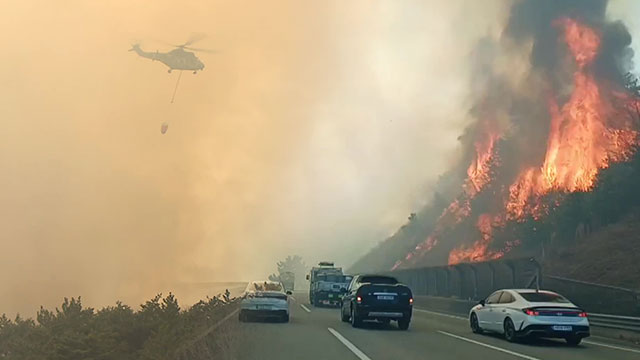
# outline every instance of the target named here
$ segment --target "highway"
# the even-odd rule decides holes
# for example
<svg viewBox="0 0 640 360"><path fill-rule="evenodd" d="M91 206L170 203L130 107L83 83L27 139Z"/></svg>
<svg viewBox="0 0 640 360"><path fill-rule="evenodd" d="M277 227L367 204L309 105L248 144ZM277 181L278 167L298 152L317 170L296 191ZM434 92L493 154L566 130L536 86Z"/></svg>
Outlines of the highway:
<svg viewBox="0 0 640 360"><path fill-rule="evenodd" d="M393 322L389 327L376 323L366 324L365 328L354 329L349 323L340 322L339 310L334 308L317 308L310 305L305 293L295 293L291 300L291 319L289 323L254 322L240 324L239 328L236 358L245 360L268 359L411 359L490 359L494 360L509 359L599 359L640 359L640 348L602 338L589 338L577 347L570 347L561 340L542 340L524 343L509 343L499 336L472 334L465 318L453 315L437 313L415 307L411 326L408 331L400 331ZM237 316L228 321L238 321Z"/></svg>

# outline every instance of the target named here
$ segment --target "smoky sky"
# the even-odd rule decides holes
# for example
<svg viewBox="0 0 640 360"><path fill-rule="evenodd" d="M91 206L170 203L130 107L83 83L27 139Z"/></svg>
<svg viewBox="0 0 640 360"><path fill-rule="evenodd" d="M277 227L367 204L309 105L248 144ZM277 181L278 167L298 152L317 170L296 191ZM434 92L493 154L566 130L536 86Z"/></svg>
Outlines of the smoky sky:
<svg viewBox="0 0 640 360"><path fill-rule="evenodd" d="M0 39L4 49L1 61L0 130L0 254L0 313L31 312L40 305L57 305L64 296L83 296L90 305L101 306L119 299L136 303L179 282L262 279L275 270L275 262L289 254L300 254L310 264L326 258L346 267L395 230L431 197L431 185L460 155L458 137L471 120L467 114L474 101L470 57L481 38L498 37L508 18L509 1L426 1L232 1L110 1L106 2L26 0L5 5L0 16ZM170 51L164 42L181 43L195 32L208 35L195 46L216 49L216 54L198 54L207 67L200 74L183 73L174 104L169 103L178 74L168 74L164 66L126 51L136 42L146 51ZM159 132L164 122L170 124L165 136Z"/></svg>

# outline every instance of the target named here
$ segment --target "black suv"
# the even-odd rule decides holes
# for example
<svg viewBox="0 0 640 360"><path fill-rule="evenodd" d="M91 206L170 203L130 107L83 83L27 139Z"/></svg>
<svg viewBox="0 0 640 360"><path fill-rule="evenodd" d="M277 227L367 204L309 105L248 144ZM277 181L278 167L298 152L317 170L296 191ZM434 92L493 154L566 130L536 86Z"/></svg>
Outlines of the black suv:
<svg viewBox="0 0 640 360"><path fill-rule="evenodd" d="M413 298L411 290L406 285L400 284L396 278L384 275L356 275L352 280L341 302L341 319L345 322L350 321L353 327L357 327L361 326L364 320L377 320L387 324L392 320L398 321L398 327L403 330L407 330L411 321Z"/></svg>

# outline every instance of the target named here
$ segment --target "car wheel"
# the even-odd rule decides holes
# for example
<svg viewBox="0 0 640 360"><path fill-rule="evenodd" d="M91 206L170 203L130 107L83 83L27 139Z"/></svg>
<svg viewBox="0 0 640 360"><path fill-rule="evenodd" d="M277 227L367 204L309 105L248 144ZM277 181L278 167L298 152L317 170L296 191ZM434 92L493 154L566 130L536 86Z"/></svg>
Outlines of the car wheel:
<svg viewBox="0 0 640 360"><path fill-rule="evenodd" d="M410 323L410 318L403 318L398 320L398 326L400 330L408 330Z"/></svg>
<svg viewBox="0 0 640 360"><path fill-rule="evenodd" d="M352 327L357 328L362 326L362 320L356 314L352 306L350 315L351 323Z"/></svg>
<svg viewBox="0 0 640 360"><path fill-rule="evenodd" d="M478 334L482 334L483 332L482 328L480 328L478 319L476 313L472 313L470 319L470 325L472 332Z"/></svg>
<svg viewBox="0 0 640 360"><path fill-rule="evenodd" d="M247 314L243 311L241 310L239 313L239 317L238 317L240 322L246 322L247 320Z"/></svg>
<svg viewBox="0 0 640 360"><path fill-rule="evenodd" d="M580 344L582 339L582 337L578 336L570 336L565 339L567 343L568 344L572 346L576 346Z"/></svg>
<svg viewBox="0 0 640 360"><path fill-rule="evenodd" d="M281 321L284 323L288 323L289 321L289 314L285 314L284 316L283 314Z"/></svg>
<svg viewBox="0 0 640 360"><path fill-rule="evenodd" d="M341 308L341 320L344 322L348 322L350 319L348 315L345 315L344 309L342 305Z"/></svg>
<svg viewBox="0 0 640 360"><path fill-rule="evenodd" d="M515 342L517 339L515 327L511 319L507 318L504 322L504 335L506 340L510 342Z"/></svg>

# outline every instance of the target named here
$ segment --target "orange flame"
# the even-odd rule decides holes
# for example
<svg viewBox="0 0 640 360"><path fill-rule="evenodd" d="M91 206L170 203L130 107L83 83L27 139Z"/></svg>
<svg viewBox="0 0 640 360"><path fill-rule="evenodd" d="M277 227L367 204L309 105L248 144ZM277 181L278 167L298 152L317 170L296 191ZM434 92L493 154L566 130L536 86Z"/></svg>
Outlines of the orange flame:
<svg viewBox="0 0 640 360"><path fill-rule="evenodd" d="M481 235L480 239L476 241L469 247L462 245L454 249L450 252L448 261L449 265L453 265L463 262L475 262L491 260L500 258L504 255L504 251L492 251L488 249L492 239L492 233L494 225L490 214L481 214L478 218L476 226Z"/></svg>
<svg viewBox="0 0 640 360"><path fill-rule="evenodd" d="M549 210L540 198L551 192L567 193L581 191L590 191L595 185L598 173L615 162L628 160L640 143L633 118L640 118L640 101L614 85L596 81L591 68L600 48L600 33L573 19L563 18L553 23L564 31L562 39L566 44L575 66L573 77L573 89L568 100L561 107L556 99L551 97L548 102L550 125L544 160L541 165L524 168L508 189L504 214L492 216L486 213L479 216L475 224L481 237L470 245L460 245L449 252L448 264L483 261L500 258L520 244L519 240L507 241L502 249L490 249L494 229L505 226L507 220L522 221L527 214L538 220ZM414 263L438 244L445 231L457 225L472 214L471 200L491 182L492 168L499 165L495 146L501 135L491 129L490 122L481 121L481 135L474 144L475 156L467 170L467 179L463 187L464 191L441 214L432 233L403 260L396 263L393 269L410 262Z"/></svg>
<svg viewBox="0 0 640 360"><path fill-rule="evenodd" d="M499 137L497 133L487 130L484 133L484 139L476 141L474 145L476 152L475 156L467 170L468 179L465 188L471 197L480 192L491 180L490 175L491 166L495 157L494 147Z"/></svg>
<svg viewBox="0 0 640 360"><path fill-rule="evenodd" d="M578 67L582 68L593 62L598 53L598 50L600 46L600 36L595 30L577 22L576 20L568 18L561 18L555 22L555 25L563 26L564 34L564 40L573 56Z"/></svg>
<svg viewBox="0 0 640 360"><path fill-rule="evenodd" d="M608 167L610 163L626 160L632 155L638 142L638 133L627 125L616 129L611 126L610 119L623 116L601 92L601 88L586 68L595 58L600 41L598 34L591 29L571 19L565 19L558 21L564 28L564 38L576 62L577 70L574 74L574 89L568 102L560 109L555 100L550 100L549 109L551 123L545 159L541 168L528 168L522 171L516 181L511 185L506 209L511 219L520 219L526 212L539 217L540 207L535 199L552 191L569 192L592 190L600 170Z"/></svg>

